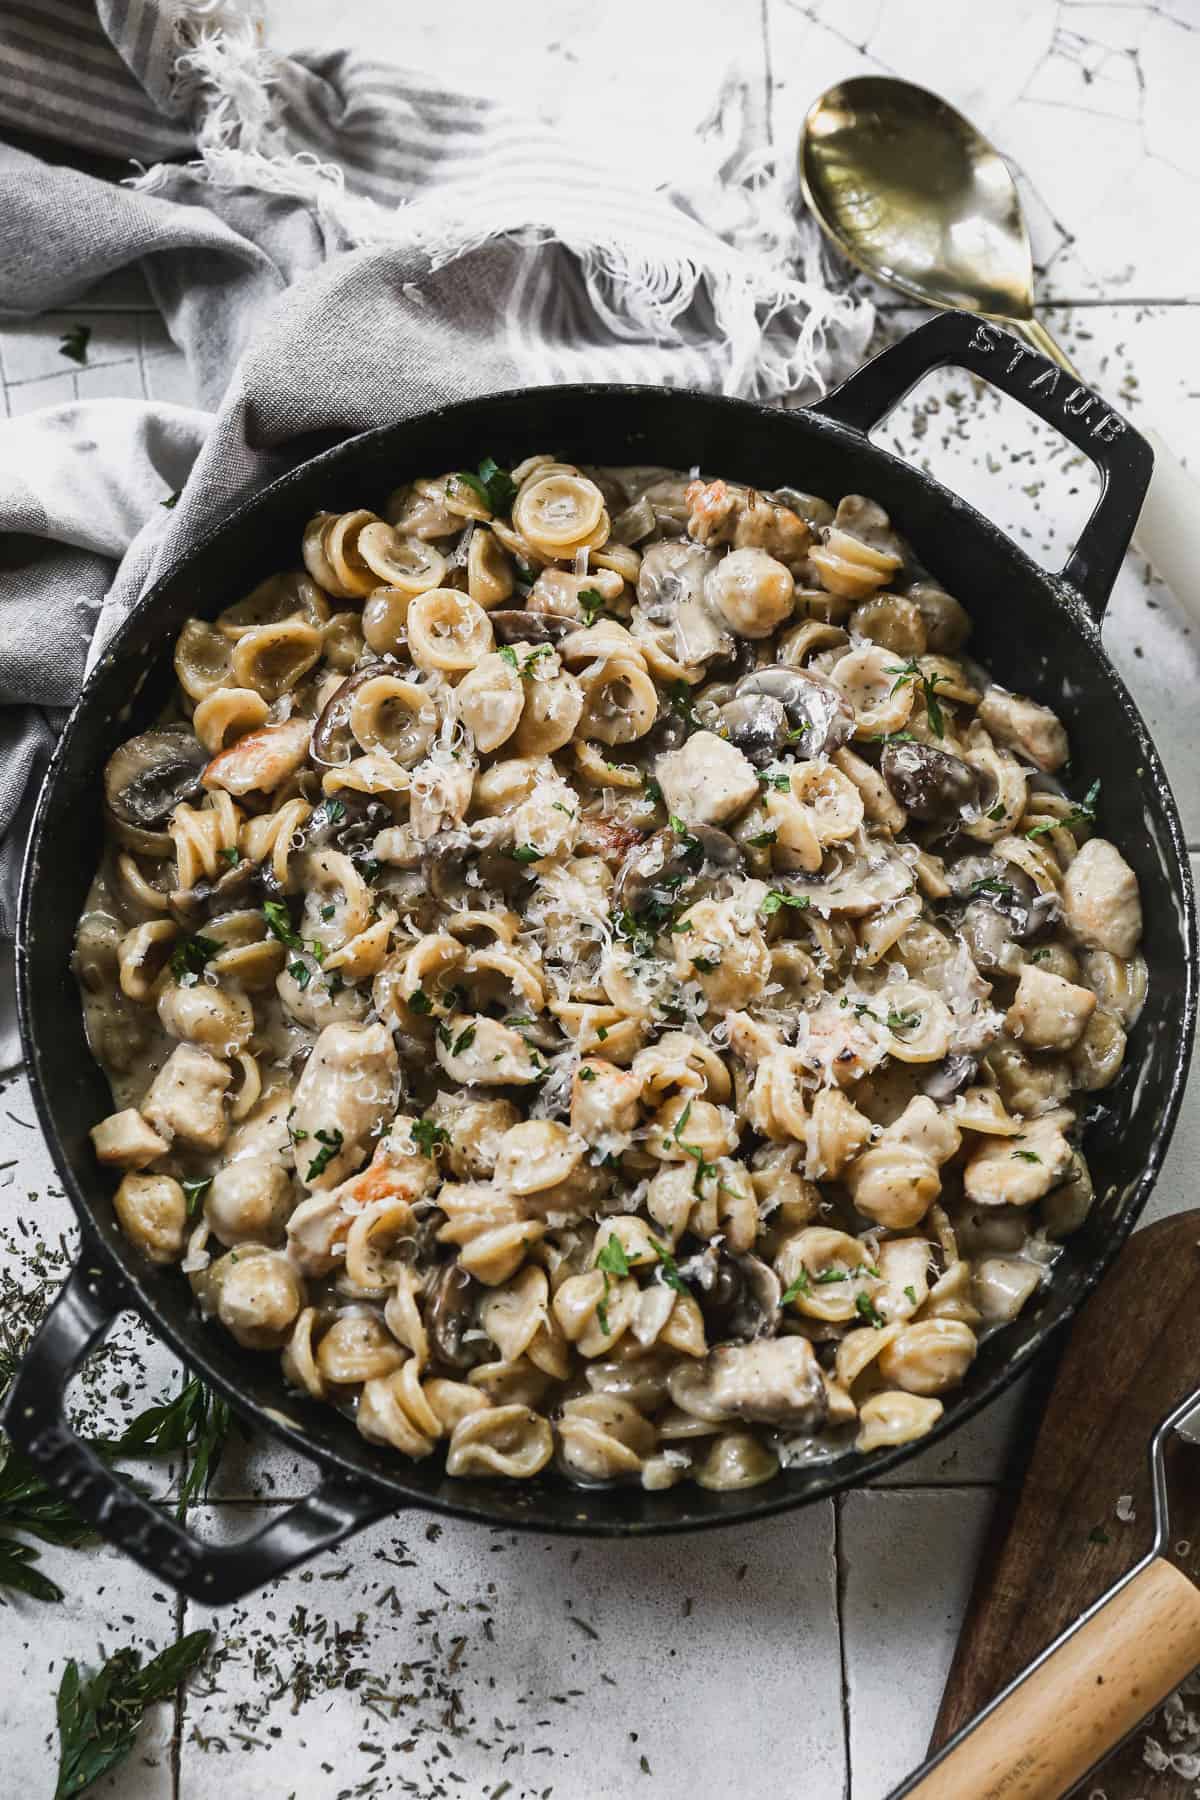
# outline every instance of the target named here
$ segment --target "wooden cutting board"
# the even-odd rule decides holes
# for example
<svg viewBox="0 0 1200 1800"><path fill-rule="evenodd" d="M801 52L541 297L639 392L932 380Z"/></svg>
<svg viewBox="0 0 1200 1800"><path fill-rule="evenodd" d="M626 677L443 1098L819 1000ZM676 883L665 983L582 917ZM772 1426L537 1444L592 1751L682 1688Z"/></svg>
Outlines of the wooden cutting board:
<svg viewBox="0 0 1200 1800"><path fill-rule="evenodd" d="M1042 1376L1047 1396L1038 1427L1036 1401L1030 1411L1028 1458L1004 1493L984 1552L934 1730L931 1750L941 1746L1149 1549L1154 1531L1147 1449L1155 1426L1172 1407L1200 1384L1200 1210L1155 1223L1131 1239L1077 1320L1056 1365ZM1197 1779L1153 1773L1142 1757L1147 1728L1140 1728L1078 1791L1101 1790L1108 1800L1193 1800ZM1200 1448L1176 1447L1167 1460L1173 1561L1200 1586ZM1122 1496L1130 1496L1134 1518L1124 1523L1116 1511Z"/></svg>

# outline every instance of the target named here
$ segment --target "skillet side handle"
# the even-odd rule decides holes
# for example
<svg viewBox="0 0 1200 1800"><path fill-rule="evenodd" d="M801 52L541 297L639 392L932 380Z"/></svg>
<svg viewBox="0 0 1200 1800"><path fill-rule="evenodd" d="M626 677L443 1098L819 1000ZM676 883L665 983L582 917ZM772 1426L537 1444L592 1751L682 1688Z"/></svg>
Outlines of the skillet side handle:
<svg viewBox="0 0 1200 1800"><path fill-rule="evenodd" d="M104 1270L76 1265L17 1370L4 1407L3 1422L14 1444L31 1462L53 1492L67 1500L96 1531L154 1575L201 1604L217 1606L233 1602L372 1521L395 1510L394 1499L343 1476L327 1475L312 1494L274 1516L262 1530L232 1545L209 1545L140 1494L72 1431L63 1412L64 1390L73 1373L129 1304L122 1289Z"/></svg>
<svg viewBox="0 0 1200 1800"><path fill-rule="evenodd" d="M1101 621L1116 577L1138 520L1154 461L1150 443L1098 395L995 323L963 312L946 312L929 321L895 345L886 349L810 410L866 435L930 372L946 365L958 367L1010 395L1059 431L1097 467L1101 477L1101 494L1061 574L1078 591L1097 622Z"/></svg>

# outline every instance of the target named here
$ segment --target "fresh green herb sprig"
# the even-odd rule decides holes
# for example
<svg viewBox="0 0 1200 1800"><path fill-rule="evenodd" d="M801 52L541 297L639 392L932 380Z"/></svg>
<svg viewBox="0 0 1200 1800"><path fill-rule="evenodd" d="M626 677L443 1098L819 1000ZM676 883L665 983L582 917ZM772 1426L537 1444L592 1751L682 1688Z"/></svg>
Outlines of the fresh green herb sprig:
<svg viewBox="0 0 1200 1800"><path fill-rule="evenodd" d="M473 490L495 516L509 514L518 489L509 472L503 470L491 456L481 459L476 473L460 471L452 478Z"/></svg>
<svg viewBox="0 0 1200 1800"><path fill-rule="evenodd" d="M811 905L808 897L788 894L780 890L773 889L768 891L758 909L764 917L771 917L785 907L797 910L807 910Z"/></svg>
<svg viewBox="0 0 1200 1800"><path fill-rule="evenodd" d="M56 1708L59 1743L59 1765L54 1800L74 1800L107 1773L119 1766L132 1750L147 1707L170 1697L207 1654L212 1638L210 1630L200 1630L183 1636L143 1667L140 1650L128 1645L118 1650L91 1677L83 1677L74 1658L67 1662L58 1691Z"/></svg>
<svg viewBox="0 0 1200 1800"><path fill-rule="evenodd" d="M887 673L895 677L891 691L892 695L907 684L919 685L923 694L930 727L936 737L945 738L945 722L935 690L939 684L946 684L948 678L940 673L926 674L914 657L902 664L889 667Z"/></svg>
<svg viewBox="0 0 1200 1800"><path fill-rule="evenodd" d="M431 1160L435 1160L438 1147L449 1143L449 1133L433 1119L426 1115L415 1120L411 1127L411 1136L417 1144L422 1155Z"/></svg>
<svg viewBox="0 0 1200 1800"><path fill-rule="evenodd" d="M327 1166L343 1149L343 1134L339 1128L334 1127L327 1130L319 1127L314 1133L315 1140L322 1146L320 1150L316 1151L306 1173L306 1181L311 1182L323 1173Z"/></svg>
<svg viewBox="0 0 1200 1800"><path fill-rule="evenodd" d="M171 973L178 984L186 986L196 985L209 960L223 947L219 941L202 935L195 935L180 939L173 949L170 961Z"/></svg>
<svg viewBox="0 0 1200 1800"><path fill-rule="evenodd" d="M60 354L82 366L87 363L89 342L92 334L91 327L81 323L76 323L68 328L60 339Z"/></svg>
<svg viewBox="0 0 1200 1800"><path fill-rule="evenodd" d="M1101 786L1101 782L1097 779L1088 790L1083 799L1061 819L1048 819L1032 827L1024 834L1027 839L1035 839L1060 826L1070 830L1081 825L1091 825L1095 823Z"/></svg>

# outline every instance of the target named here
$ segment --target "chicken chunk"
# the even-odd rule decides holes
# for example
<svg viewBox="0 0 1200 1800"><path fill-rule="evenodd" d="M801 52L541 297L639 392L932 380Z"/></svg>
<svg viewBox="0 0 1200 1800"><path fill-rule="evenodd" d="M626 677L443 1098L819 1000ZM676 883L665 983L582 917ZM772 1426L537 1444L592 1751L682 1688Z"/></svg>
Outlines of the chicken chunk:
<svg viewBox="0 0 1200 1800"><path fill-rule="evenodd" d="M222 1100L233 1078L227 1065L206 1051L182 1042L172 1053L155 1078L141 1104L140 1112L162 1138L213 1151L221 1147L228 1133L229 1123Z"/></svg>
<svg viewBox="0 0 1200 1800"><path fill-rule="evenodd" d="M1025 964L1022 969L1016 994L1005 1021L1007 1031L1030 1049L1067 1051L1079 1040L1097 1003L1096 996L1089 990L1032 964Z"/></svg>
<svg viewBox="0 0 1200 1800"><path fill-rule="evenodd" d="M794 1429L815 1429L823 1422L828 1405L820 1370L810 1341L797 1336L720 1347L711 1353L706 1364L707 1384L714 1407L727 1417L782 1425Z"/></svg>
<svg viewBox="0 0 1200 1800"><path fill-rule="evenodd" d="M292 1141L296 1146L297 1170L307 1188L328 1189L338 1185L361 1164L369 1140L378 1133L395 1110L394 1092L398 1061L390 1032L380 1023L369 1025L328 1025L320 1034L297 1084L290 1121Z"/></svg>
<svg viewBox="0 0 1200 1800"><path fill-rule="evenodd" d="M1119 957L1131 957L1142 933L1142 915L1137 880L1131 868L1114 845L1104 838L1092 838L1083 846L1067 871L1063 887L1063 906L1067 924L1078 940L1087 948L1104 950Z"/></svg>
<svg viewBox="0 0 1200 1800"><path fill-rule="evenodd" d="M967 1196L978 1204L1028 1207L1068 1177L1073 1163L1073 1151L1056 1120L1050 1116L1027 1122L1018 1137L991 1138L969 1158L964 1171L964 1185Z"/></svg>
<svg viewBox="0 0 1200 1800"><path fill-rule="evenodd" d="M1066 732L1056 715L1048 708L1028 698L1014 694L995 684L987 692L978 709L978 719L996 742L1020 754L1045 772L1053 772L1068 760L1069 748Z"/></svg>
<svg viewBox="0 0 1200 1800"><path fill-rule="evenodd" d="M132 1170L143 1169L166 1152L169 1146L136 1109L130 1108L109 1116L90 1129L97 1160L102 1164Z"/></svg>
<svg viewBox="0 0 1200 1800"><path fill-rule="evenodd" d="M238 797L254 791L272 792L299 768L306 758L312 729L312 719L298 716L241 737L230 748L219 753L203 772L203 784L208 790L221 789Z"/></svg>
<svg viewBox="0 0 1200 1800"><path fill-rule="evenodd" d="M474 1086L503 1086L532 1083L538 1080L544 1067L541 1057L514 1028L483 1015L455 1014L439 1029L436 1050L439 1065L453 1081Z"/></svg>
<svg viewBox="0 0 1200 1800"><path fill-rule="evenodd" d="M694 733L681 748L659 757L654 768L668 811L688 824L720 824L738 814L757 796L759 789L755 769L740 751L714 733L704 730Z"/></svg>

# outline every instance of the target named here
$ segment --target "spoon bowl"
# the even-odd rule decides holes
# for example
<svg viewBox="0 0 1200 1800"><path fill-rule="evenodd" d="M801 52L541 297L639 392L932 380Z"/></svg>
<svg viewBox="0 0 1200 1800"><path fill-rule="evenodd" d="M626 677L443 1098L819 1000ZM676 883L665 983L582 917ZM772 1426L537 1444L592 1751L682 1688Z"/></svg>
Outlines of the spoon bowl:
<svg viewBox="0 0 1200 1800"><path fill-rule="evenodd" d="M805 200L824 232L860 270L928 306L959 308L1008 321L1032 320L1034 295L1031 247L1016 187L1004 158L966 118L941 98L916 85L894 78L859 76L830 88L815 102L806 119L800 149L800 178Z"/></svg>

